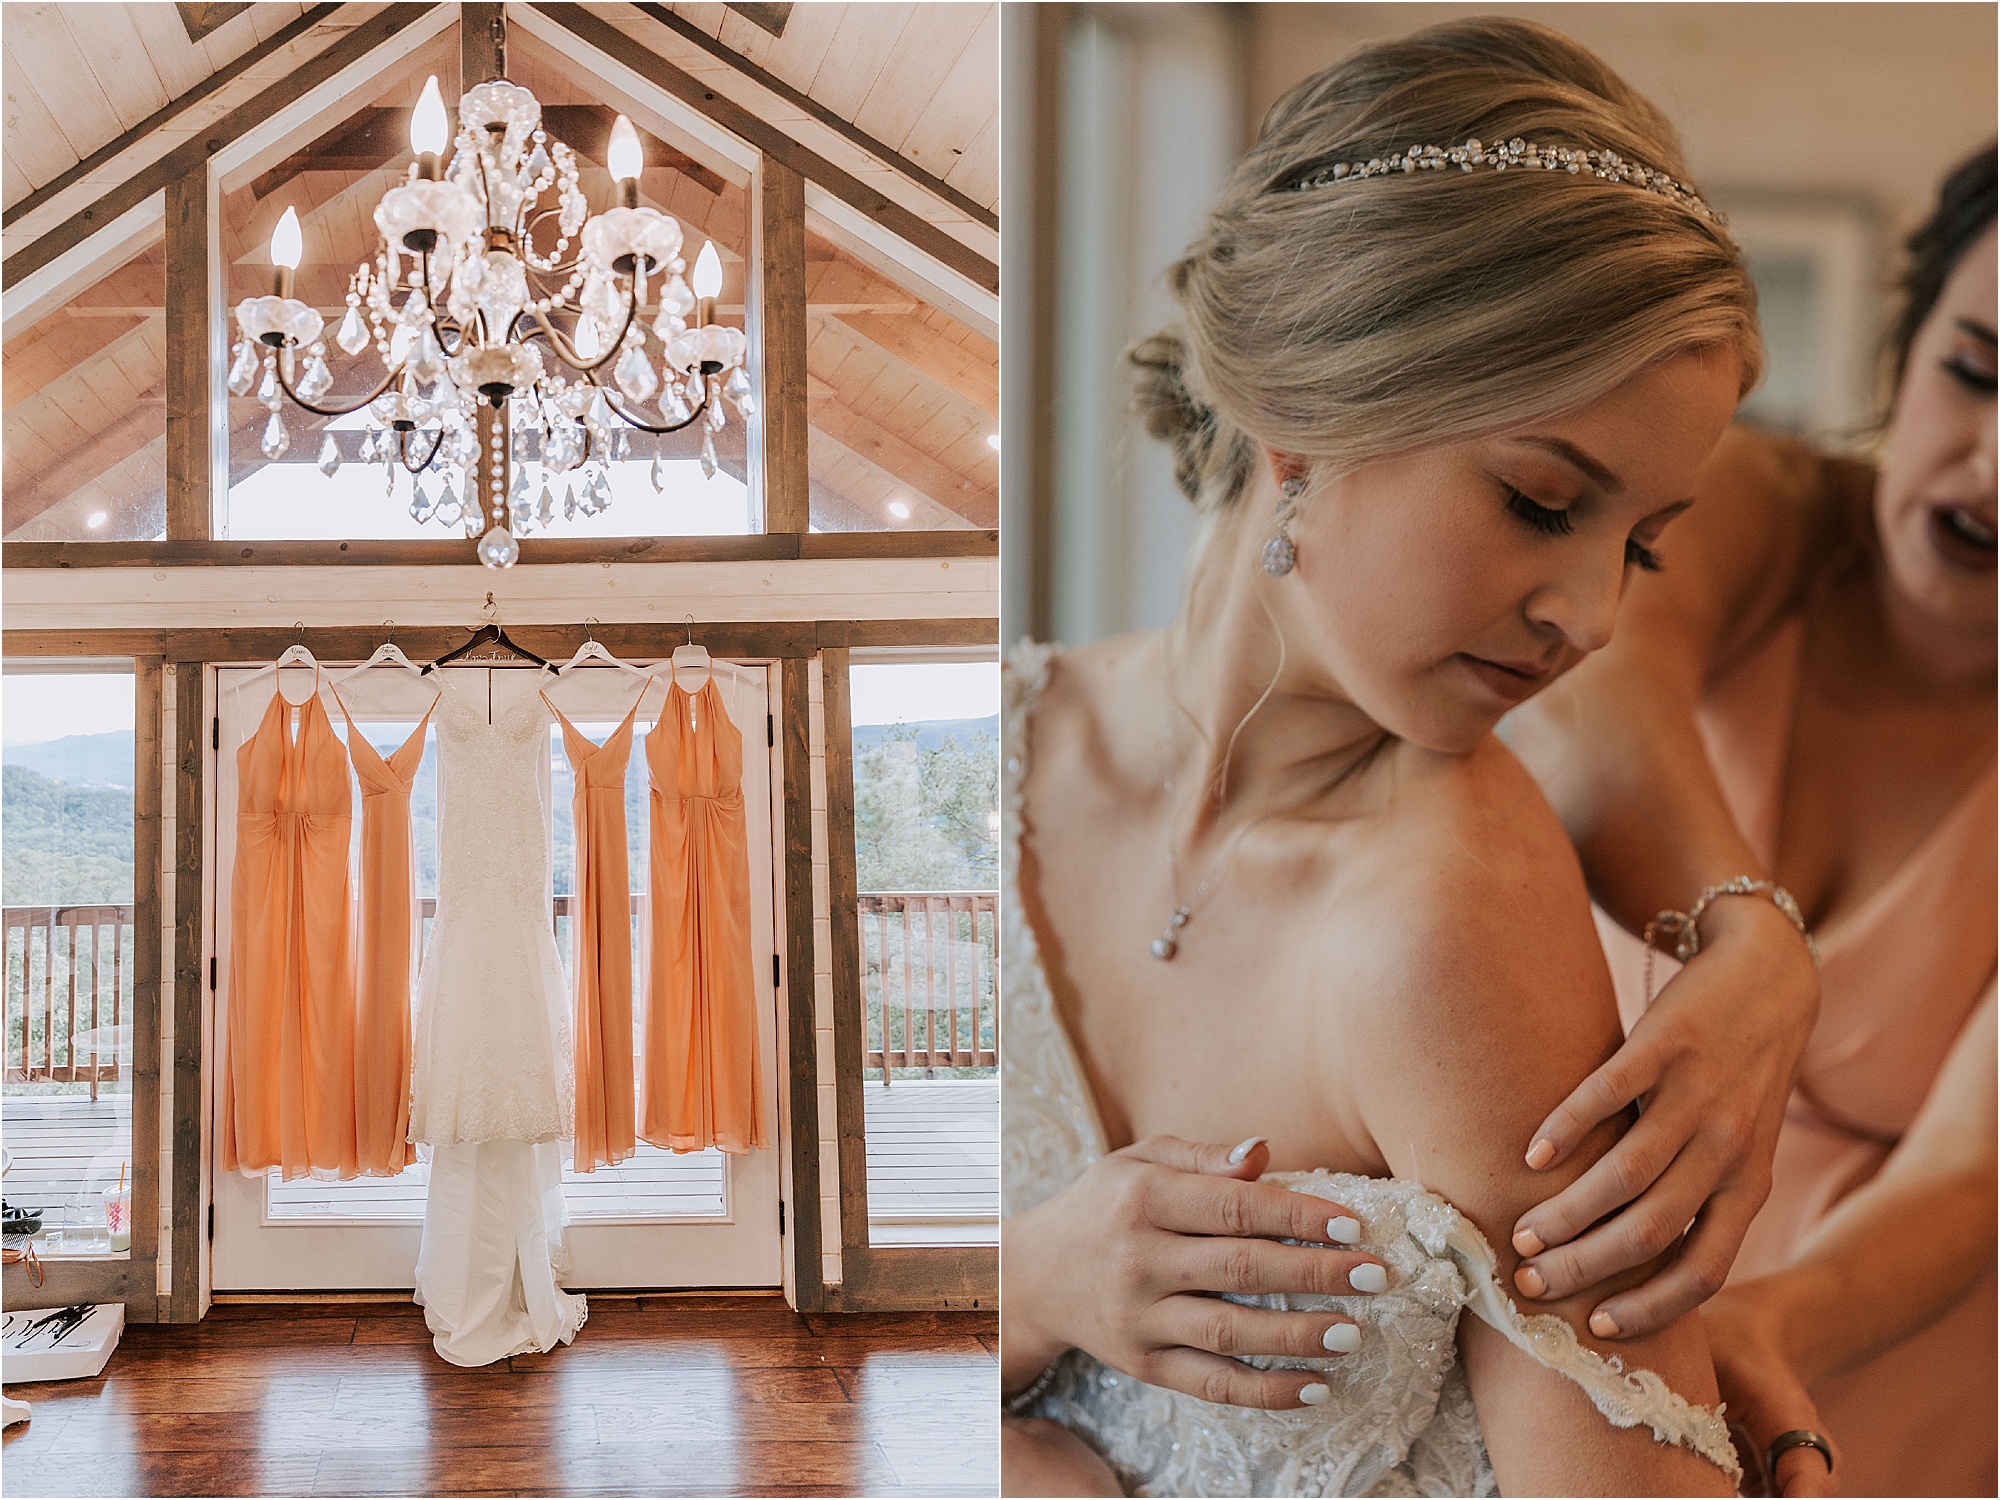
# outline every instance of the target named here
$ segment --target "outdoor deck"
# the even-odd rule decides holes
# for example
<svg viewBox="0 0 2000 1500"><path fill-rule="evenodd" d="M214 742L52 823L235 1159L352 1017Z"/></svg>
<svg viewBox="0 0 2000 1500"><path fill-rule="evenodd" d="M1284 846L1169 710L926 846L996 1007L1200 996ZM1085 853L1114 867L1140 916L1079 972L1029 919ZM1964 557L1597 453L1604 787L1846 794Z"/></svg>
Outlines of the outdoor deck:
<svg viewBox="0 0 2000 1500"><path fill-rule="evenodd" d="M998 1079L970 1079L866 1084L872 1238L882 1243L992 1242L998 1210ZM105 1092L94 1103L85 1096L9 1097L3 1101L4 1143L13 1160L3 1186L7 1202L50 1210L60 1207L87 1185L99 1192L115 1183L129 1143L130 1095ZM579 1219L718 1213L722 1207L720 1158L714 1153L678 1156L643 1145L635 1158L584 1177L566 1170L564 1180L573 1216ZM271 1187L270 1208L274 1217L421 1219L428 1168L421 1162L394 1179L361 1179L346 1183L299 1180Z"/></svg>

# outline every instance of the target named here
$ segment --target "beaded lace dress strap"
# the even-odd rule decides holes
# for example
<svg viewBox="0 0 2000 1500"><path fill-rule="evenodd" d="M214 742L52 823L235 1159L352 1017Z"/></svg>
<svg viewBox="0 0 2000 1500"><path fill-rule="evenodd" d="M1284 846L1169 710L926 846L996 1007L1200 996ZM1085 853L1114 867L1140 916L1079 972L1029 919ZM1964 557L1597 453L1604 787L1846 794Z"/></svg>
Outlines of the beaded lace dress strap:
<svg viewBox="0 0 2000 1500"><path fill-rule="evenodd" d="M1616 1355L1607 1358L1584 1346L1567 1320L1550 1314L1523 1315L1500 1287L1494 1254L1478 1229L1456 1212L1447 1245L1467 1279L1467 1308L1537 1362L1581 1387L1597 1410L1616 1428L1648 1425L1657 1440L1694 1450L1741 1484L1742 1472L1720 1403L1712 1409L1689 1402L1652 1370L1630 1368Z"/></svg>

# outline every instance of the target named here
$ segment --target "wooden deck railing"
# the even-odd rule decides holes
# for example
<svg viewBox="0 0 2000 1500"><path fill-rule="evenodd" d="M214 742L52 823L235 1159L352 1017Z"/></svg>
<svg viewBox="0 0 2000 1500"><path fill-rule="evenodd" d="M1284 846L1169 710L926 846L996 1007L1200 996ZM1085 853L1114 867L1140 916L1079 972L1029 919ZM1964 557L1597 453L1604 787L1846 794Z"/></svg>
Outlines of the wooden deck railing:
<svg viewBox="0 0 2000 1500"><path fill-rule="evenodd" d="M131 905L80 905L61 907L0 907L4 922L5 958L6 1082L88 1082L93 1101L100 1083L119 1081L127 1033L121 1029L129 1012L130 960L135 910Z"/></svg>
<svg viewBox="0 0 2000 1500"><path fill-rule="evenodd" d="M878 1069L886 1086L894 1069L996 1069L1000 1028L996 1003L997 892L861 893L856 906L861 935L862 994L867 1030L865 1068Z"/></svg>

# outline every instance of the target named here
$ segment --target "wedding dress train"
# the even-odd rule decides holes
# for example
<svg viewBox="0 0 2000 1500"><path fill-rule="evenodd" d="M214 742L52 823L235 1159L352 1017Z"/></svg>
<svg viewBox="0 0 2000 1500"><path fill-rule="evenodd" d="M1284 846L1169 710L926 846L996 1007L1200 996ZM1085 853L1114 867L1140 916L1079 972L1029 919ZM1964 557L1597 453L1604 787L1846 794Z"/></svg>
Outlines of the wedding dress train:
<svg viewBox="0 0 2000 1500"><path fill-rule="evenodd" d="M565 988L550 917L549 828L542 784L550 720L539 693L542 673L446 670L436 712L439 742L439 902L423 958L416 1014L410 1138L433 1148L416 1290L441 1358L475 1366L571 1340L587 1314L585 1299L556 1285L567 1266L560 1152L573 1130L574 1097Z"/></svg>
<svg viewBox="0 0 2000 1500"><path fill-rule="evenodd" d="M1584 1347L1560 1317L1520 1314L1498 1282L1496 1257L1478 1229L1447 1202L1415 1182L1319 1172L1270 1174L1263 1180L1340 1202L1354 1211L1364 1225L1360 1248L1380 1257L1390 1269L1391 1290L1372 1296L1273 1295L1230 1299L1269 1308L1341 1312L1364 1330L1359 1352L1340 1357L1250 1360L1258 1366L1315 1369L1332 1393L1324 1404L1279 1412L1223 1406L1138 1381L1073 1348L1061 1357L1030 1412L1071 1428L1105 1458L1128 1493L1147 1495L1491 1495L1498 1492L1455 1343L1457 1318L1468 1309L1541 1364L1576 1382L1614 1426L1648 1425L1659 1440L1690 1447L1738 1478L1740 1470L1721 1414L1689 1403L1650 1371L1628 1370ZM1024 644L1011 654L1004 690L1006 795L1003 800L1002 999L1007 1050L1003 1062L1003 1213L1013 1216L1052 1196L1108 1151L1107 1142L1077 1056L1064 1033L1017 890L1027 723L1054 648Z"/></svg>

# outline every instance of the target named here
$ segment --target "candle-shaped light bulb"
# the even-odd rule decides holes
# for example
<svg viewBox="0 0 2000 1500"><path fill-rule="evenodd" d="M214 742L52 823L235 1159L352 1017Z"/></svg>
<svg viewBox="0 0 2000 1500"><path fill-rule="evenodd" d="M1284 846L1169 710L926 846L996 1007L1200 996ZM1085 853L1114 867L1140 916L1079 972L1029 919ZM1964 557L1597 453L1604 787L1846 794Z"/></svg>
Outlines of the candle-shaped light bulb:
<svg viewBox="0 0 2000 1500"><path fill-rule="evenodd" d="M288 206L274 230L271 243L271 259L274 266L296 271L302 257L302 233L300 224L294 207Z"/></svg>
<svg viewBox="0 0 2000 1500"><path fill-rule="evenodd" d="M271 243L271 259L276 271L277 296L288 297L292 296L293 276L302 256L302 234L295 208L288 206L274 230Z"/></svg>
<svg viewBox="0 0 2000 1500"><path fill-rule="evenodd" d="M419 157L421 175L430 176L435 172L435 162L425 163L424 157L435 158L443 152L448 140L448 120L436 77L432 75L428 79L412 115L410 125L410 139L412 150ZM422 171L426 165L432 170Z"/></svg>
<svg viewBox="0 0 2000 1500"><path fill-rule="evenodd" d="M620 113L616 118L611 131L607 156L607 164L612 178L620 181L638 177L643 167L642 148L636 131L627 117Z"/></svg>
<svg viewBox="0 0 2000 1500"><path fill-rule="evenodd" d="M722 285L722 271L719 257L712 241L706 242L695 263L692 280L692 289L698 299L713 299L719 295Z"/></svg>
<svg viewBox="0 0 2000 1500"><path fill-rule="evenodd" d="M636 131L627 117L619 113L612 128L607 153L607 167L617 186L619 200L625 207L637 207L638 178L643 168L643 153Z"/></svg>

